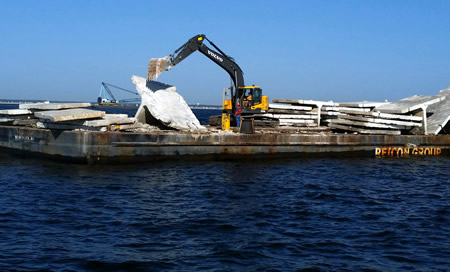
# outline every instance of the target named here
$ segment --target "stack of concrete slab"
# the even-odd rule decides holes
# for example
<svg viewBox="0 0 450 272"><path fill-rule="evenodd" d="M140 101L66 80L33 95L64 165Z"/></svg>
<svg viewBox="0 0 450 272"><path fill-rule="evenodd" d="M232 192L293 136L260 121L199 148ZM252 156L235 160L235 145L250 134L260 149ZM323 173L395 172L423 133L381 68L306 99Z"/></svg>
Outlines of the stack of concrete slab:
<svg viewBox="0 0 450 272"><path fill-rule="evenodd" d="M351 110L359 112L367 112L371 110L376 106L384 104L384 102L372 102L350 103L338 103L331 101L301 100L281 99L273 99L273 103L269 104L269 109L267 113L255 115L255 118L266 118L279 121L279 126L286 126L321 127L327 127L330 122L338 118L338 115L341 110Z"/></svg>
<svg viewBox="0 0 450 272"><path fill-rule="evenodd" d="M337 119L332 121L327 125L332 129L349 132L353 132L363 134L382 134L389 135L412 134L427 134L427 107L445 99L445 96L413 96L394 102L384 103L379 105L373 104L369 105L374 107L369 111L340 110Z"/></svg>
<svg viewBox="0 0 450 272"><path fill-rule="evenodd" d="M14 125L19 123L23 124L28 123L30 123L30 120L35 119L32 117L34 117L31 111L24 109L6 109L4 110L0 110L0 124L5 125Z"/></svg>
<svg viewBox="0 0 450 272"><path fill-rule="evenodd" d="M0 111L0 120L5 121L0 123L5 124L5 123L13 125L65 130L74 130L78 129L87 130L98 130L102 131L127 129L131 125L135 123L135 118L130 118L125 114L107 114L103 111L92 110L87 108L92 105L89 103L35 103L31 104L20 104L18 109Z"/></svg>

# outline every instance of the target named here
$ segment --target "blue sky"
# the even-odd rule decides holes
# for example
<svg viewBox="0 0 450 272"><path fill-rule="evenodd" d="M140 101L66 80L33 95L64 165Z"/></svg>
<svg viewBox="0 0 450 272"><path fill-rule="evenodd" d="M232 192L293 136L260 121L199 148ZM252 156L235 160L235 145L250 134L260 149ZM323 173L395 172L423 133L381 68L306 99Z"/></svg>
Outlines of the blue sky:
<svg viewBox="0 0 450 272"><path fill-rule="evenodd" d="M269 99L278 98L344 101L363 101L396 100L416 94L433 95L450 85L450 1L260 1L16 1L0 0L0 99L36 99L74 101L95 101L102 81L133 90L130 78L133 74L145 77L149 58L167 56L195 34L204 34L237 62L244 71L246 84L260 85ZM223 88L231 84L226 72L197 51L171 70L161 75L159 80L176 86L188 103L221 104ZM115 91L117 98L131 98L129 94Z"/></svg>

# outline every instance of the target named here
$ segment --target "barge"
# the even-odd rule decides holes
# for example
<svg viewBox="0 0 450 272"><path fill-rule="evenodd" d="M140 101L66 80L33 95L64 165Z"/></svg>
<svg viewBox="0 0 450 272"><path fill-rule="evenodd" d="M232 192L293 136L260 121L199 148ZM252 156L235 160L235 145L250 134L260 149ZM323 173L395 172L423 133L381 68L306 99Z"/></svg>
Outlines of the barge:
<svg viewBox="0 0 450 272"><path fill-rule="evenodd" d="M0 148L9 151L87 163L149 161L154 160L188 158L203 159L295 157L334 156L396 157L419 156L441 156L450 154L450 99L446 99L450 92L450 88L443 90L436 96L414 96L394 102L366 102L338 103L327 101L274 99L276 104L269 104L269 111L243 117L240 129L236 127L225 130L210 120L208 126L201 125L186 103L173 104L148 98L146 91L154 96L160 95L164 98L179 95L167 89L154 92L145 87L145 79L133 76L142 97L142 102L134 117L130 117L126 114L108 114L102 111L89 109L91 103L50 103L20 104L18 109L0 110ZM244 130L243 122L252 124L248 130ZM175 97L170 102L183 100Z"/></svg>
<svg viewBox="0 0 450 272"><path fill-rule="evenodd" d="M176 131L163 131L152 133L102 131L63 130L41 129L1 125L0 130L0 148L10 152L17 152L45 156L53 158L86 163L91 163L158 160L162 158L169 159L189 158L204 159L244 158L252 157L256 158L289 156L300 157L327 156L341 156L345 155L371 157L439 156L450 154L450 135L371 135L349 134L323 134L319 133L309 134L280 132L268 130L257 130L255 134L246 134L221 131L217 130L206 133L188 133Z"/></svg>

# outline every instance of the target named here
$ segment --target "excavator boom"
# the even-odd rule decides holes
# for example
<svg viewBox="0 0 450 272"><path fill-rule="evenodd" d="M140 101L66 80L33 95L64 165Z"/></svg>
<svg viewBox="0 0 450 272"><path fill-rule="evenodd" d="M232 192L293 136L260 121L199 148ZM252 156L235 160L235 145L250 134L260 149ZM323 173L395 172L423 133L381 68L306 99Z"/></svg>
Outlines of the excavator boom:
<svg viewBox="0 0 450 272"><path fill-rule="evenodd" d="M171 69L190 55L196 51L200 52L218 65L228 73L233 82L234 86L231 90L231 113L234 115L237 99L242 99L245 93L245 89L246 88L244 81L243 72L239 66L234 60L234 59L227 55L203 34L201 34L193 37L167 57L151 59L148 66L148 72L147 81L156 80L159 75L163 72ZM204 40L209 41L209 43L215 50L212 49L205 45Z"/></svg>

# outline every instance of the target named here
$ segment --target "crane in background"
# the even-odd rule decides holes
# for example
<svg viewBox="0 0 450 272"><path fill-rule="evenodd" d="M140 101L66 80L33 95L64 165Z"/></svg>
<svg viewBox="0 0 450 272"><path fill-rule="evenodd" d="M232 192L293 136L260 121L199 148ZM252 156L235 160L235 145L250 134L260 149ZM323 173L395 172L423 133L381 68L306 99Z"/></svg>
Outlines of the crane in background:
<svg viewBox="0 0 450 272"><path fill-rule="evenodd" d="M131 93L136 95L140 95L137 92L125 89L108 83L102 82L101 85L99 96L97 100L97 101L99 105L114 105L119 103L126 103L139 102L140 98L125 99L121 99L120 101L116 99L111 90L110 87L123 91Z"/></svg>

